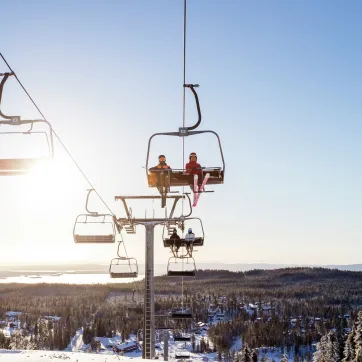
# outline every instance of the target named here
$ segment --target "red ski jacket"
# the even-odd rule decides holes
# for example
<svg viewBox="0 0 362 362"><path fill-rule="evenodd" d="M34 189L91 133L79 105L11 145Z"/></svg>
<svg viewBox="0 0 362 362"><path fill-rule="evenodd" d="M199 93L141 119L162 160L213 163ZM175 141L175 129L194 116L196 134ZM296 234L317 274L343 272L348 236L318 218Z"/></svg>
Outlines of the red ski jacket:
<svg viewBox="0 0 362 362"><path fill-rule="evenodd" d="M186 171L184 171L188 174L194 175L196 174L200 175L202 174L201 169L201 165L195 161L190 161L190 162L186 164Z"/></svg>

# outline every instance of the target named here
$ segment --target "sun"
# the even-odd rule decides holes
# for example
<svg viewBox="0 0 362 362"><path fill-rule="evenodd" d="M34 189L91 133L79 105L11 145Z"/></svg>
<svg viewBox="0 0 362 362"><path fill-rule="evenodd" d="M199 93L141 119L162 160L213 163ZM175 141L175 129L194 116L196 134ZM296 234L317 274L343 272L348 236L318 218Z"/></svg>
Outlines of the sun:
<svg viewBox="0 0 362 362"><path fill-rule="evenodd" d="M69 175L70 171L68 165L67 165L59 159L54 159L50 160L44 159L36 163L27 175L27 181L28 189L40 196L49 192L59 192L62 190L71 190L73 185L69 180Z"/></svg>
<svg viewBox="0 0 362 362"><path fill-rule="evenodd" d="M57 157L52 160L41 160L25 175L13 177L13 186L16 190L16 196L13 200L17 214L14 218L14 225L18 239L23 243L19 256L28 260L36 260L64 262L69 260L69 255L76 253L87 254L87 250L76 250L73 244L73 228L77 213L83 212L84 196L84 182L82 183L71 163Z"/></svg>
<svg viewBox="0 0 362 362"><path fill-rule="evenodd" d="M60 158L55 158L51 160L41 160L35 164L31 170L26 175L20 176L22 179L17 192L19 201L22 208L28 209L28 212L47 219L52 212L55 218L72 210L72 201L77 200L80 196L80 191L84 184L80 187L79 178L76 174L75 170L70 163Z"/></svg>

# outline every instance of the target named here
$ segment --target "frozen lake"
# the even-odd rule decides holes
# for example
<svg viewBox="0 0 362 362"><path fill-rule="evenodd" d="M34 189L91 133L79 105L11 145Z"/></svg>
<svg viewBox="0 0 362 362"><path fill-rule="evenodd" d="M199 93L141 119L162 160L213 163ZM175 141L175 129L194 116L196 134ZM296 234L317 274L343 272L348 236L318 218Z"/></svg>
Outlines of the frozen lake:
<svg viewBox="0 0 362 362"><path fill-rule="evenodd" d="M60 275L42 274L37 274L33 272L32 274L28 274L23 276L10 277L4 278L0 278L0 283L25 283L29 284L42 283L54 283L77 284L97 284L120 283L129 283L140 280L144 279L144 275L140 275L136 278L112 278L107 274L96 274L68 273L70 274L65 273Z"/></svg>

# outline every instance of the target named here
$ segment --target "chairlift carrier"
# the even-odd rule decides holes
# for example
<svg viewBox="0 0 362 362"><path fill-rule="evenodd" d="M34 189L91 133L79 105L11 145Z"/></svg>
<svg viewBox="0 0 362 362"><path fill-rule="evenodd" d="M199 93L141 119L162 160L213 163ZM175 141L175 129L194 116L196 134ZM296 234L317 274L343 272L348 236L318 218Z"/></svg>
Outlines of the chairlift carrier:
<svg viewBox="0 0 362 362"><path fill-rule="evenodd" d="M109 273L111 278L134 278L138 276L138 266L137 261L134 257L129 258L125 257L112 258L109 269ZM113 270L118 269L119 266L120 267L125 271L115 271ZM125 268L129 268L128 272Z"/></svg>
<svg viewBox="0 0 362 362"><path fill-rule="evenodd" d="M198 237L195 237L193 244L194 247L201 246L203 246L204 242L204 231L202 222L200 218L195 217L191 217L186 219L181 220L180 218L180 221L191 220L199 220L200 222L202 232L202 236ZM164 225L163 234L163 239L164 247L168 247L172 248L174 246L175 242L169 238L165 238L165 235L166 225ZM186 247L187 244L185 238L180 238L181 239L176 241L180 247Z"/></svg>
<svg viewBox="0 0 362 362"><path fill-rule="evenodd" d="M172 319L192 319L192 317L193 317L191 312L190 305L186 304L184 304L184 305L172 308L170 315Z"/></svg>
<svg viewBox="0 0 362 362"><path fill-rule="evenodd" d="M186 173L186 169L173 169L156 171L158 170L149 171L149 159L152 139L157 136L162 136L185 137L206 133L210 133L216 136L222 161L222 167L202 167L200 171L203 179L207 172L210 176L208 181L208 185L223 184L225 172L225 164L223 152L219 135L215 132L211 130L193 131L198 127L201 122L201 112L197 94L193 87L197 87L199 85L185 84L184 87L190 88L195 97L198 114L198 121L194 126L188 127L180 127L178 132L166 132L156 133L151 136L148 143L146 162L146 174L149 187L157 187L157 172L163 172L168 174L169 184L170 187L181 186L186 186L190 185L190 175Z"/></svg>
<svg viewBox="0 0 362 362"><path fill-rule="evenodd" d="M174 256L169 258L167 269L167 274L168 276L179 277L194 277L196 273L196 266L194 258L189 256L181 257L176 257ZM177 270L173 267L177 264L181 264L182 262L182 266L187 265L191 267L186 270Z"/></svg>
<svg viewBox="0 0 362 362"><path fill-rule="evenodd" d="M189 333L179 332L174 332L173 337L175 342L176 341L185 341L183 342L191 341L191 335Z"/></svg>
<svg viewBox="0 0 362 362"><path fill-rule="evenodd" d="M73 230L73 236L75 243L114 243L116 235L116 228L115 219L113 215L109 214L100 214L97 212L90 211L88 208L88 204L90 193L95 189L89 189L88 192L85 206L87 213L78 215L75 222ZM77 230L81 224L84 225L90 224L109 225L109 233L107 234L104 233L99 235L86 234L84 235L77 233Z"/></svg>
<svg viewBox="0 0 362 362"><path fill-rule="evenodd" d="M109 268L109 273L112 278L134 278L138 276L138 267L137 260L132 257L125 257L120 255L120 246L123 241L122 239L118 244L117 251L117 257L112 259ZM132 300L136 304L135 295L135 289L133 289Z"/></svg>
<svg viewBox="0 0 362 362"><path fill-rule="evenodd" d="M0 176L5 176L22 175L28 173L37 162L53 159L54 154L53 131L50 123L44 119L28 120L23 120L18 116L10 116L3 114L0 109L0 117L4 118L0 119L0 134L6 135L7 134L22 134L27 135L42 134L46 137L47 147L47 156L36 158L4 158L0 159ZM0 106L5 83L9 76L14 75L14 73L1 73L3 77L0 84ZM6 131L1 130L2 125L10 126L16 128L25 125L30 125L30 128L26 131L22 130ZM34 124L40 124L40 123L46 126L44 130L40 131L33 130Z"/></svg>

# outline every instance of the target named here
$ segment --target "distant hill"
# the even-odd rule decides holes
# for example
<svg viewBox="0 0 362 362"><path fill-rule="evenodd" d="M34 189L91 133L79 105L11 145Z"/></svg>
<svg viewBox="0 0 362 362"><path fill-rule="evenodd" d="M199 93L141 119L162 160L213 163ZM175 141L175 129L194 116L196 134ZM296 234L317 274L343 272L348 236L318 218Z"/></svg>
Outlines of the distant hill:
<svg viewBox="0 0 362 362"><path fill-rule="evenodd" d="M324 302L334 304L342 301L359 304L362 302L362 271L347 271L336 269L332 269L317 267L298 267L294 268L288 267L289 268L270 269L255 269L243 272L234 272L227 270L197 270L195 278L185 278L184 283L184 287L190 294L201 293L207 295L216 291L220 295L226 295L231 292L255 298L262 295L278 299L283 298L304 298L308 299L313 298L326 298ZM160 276L155 278L155 289L165 294L174 293L178 286L176 278L171 278L167 276ZM142 281L137 283L142 287Z"/></svg>
<svg viewBox="0 0 362 362"><path fill-rule="evenodd" d="M109 265L105 264L90 263L88 264L84 264L34 265L0 265L0 277L19 276L23 274L32 273L45 274L51 272L93 274L99 274L108 273ZM350 271L362 271L362 264L340 265L309 265L287 264L249 263L231 263L209 262L196 262L197 264L197 269L227 270L236 272L240 271L259 270L271 270L290 267L319 267L331 269L336 269ZM161 275L166 274L167 264L155 264L155 275ZM144 275L144 264L139 264L139 274Z"/></svg>

